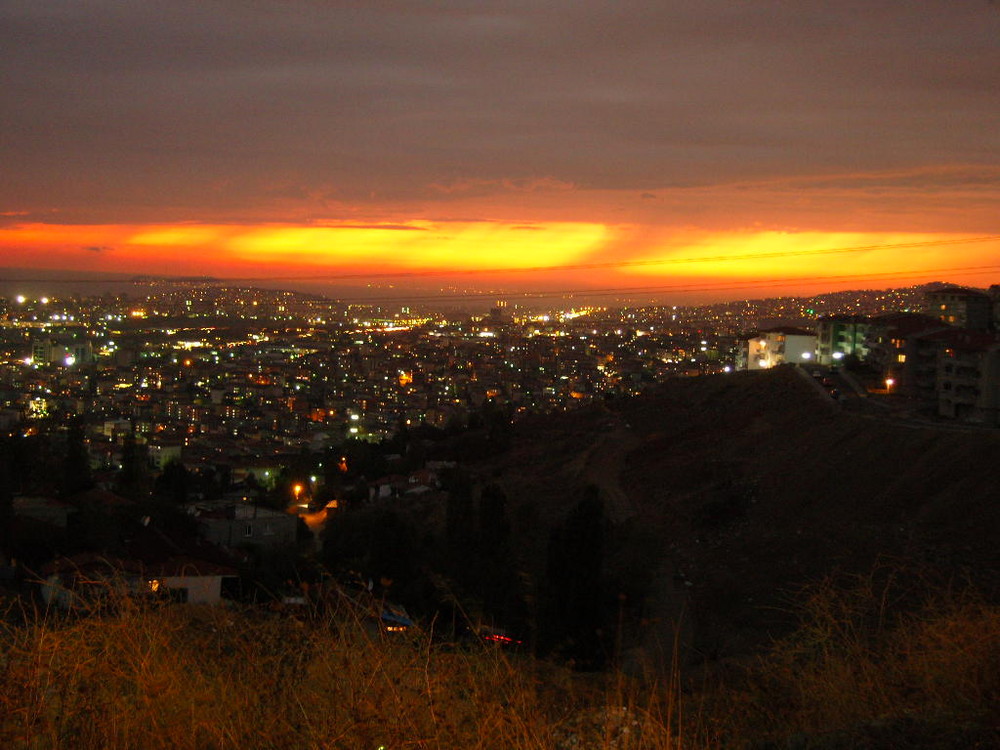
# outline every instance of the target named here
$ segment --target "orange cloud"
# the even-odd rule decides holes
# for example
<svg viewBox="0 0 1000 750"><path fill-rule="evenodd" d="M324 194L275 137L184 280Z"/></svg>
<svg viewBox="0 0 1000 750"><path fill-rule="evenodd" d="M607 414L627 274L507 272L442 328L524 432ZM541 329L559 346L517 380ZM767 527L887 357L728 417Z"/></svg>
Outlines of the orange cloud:
<svg viewBox="0 0 1000 750"><path fill-rule="evenodd" d="M1000 243L1000 237L922 233L744 231L703 233L699 236L675 238L666 254L652 249L643 255L643 260L682 263L688 270L701 275L729 277L785 277L807 273L824 274L847 268L859 274L906 268L913 270L955 263L956 253L981 259L992 257ZM651 265L635 268L638 273L662 273L662 266Z"/></svg>
<svg viewBox="0 0 1000 750"><path fill-rule="evenodd" d="M762 289L783 281L827 289L914 283L936 278L977 285L989 284L999 271L1000 241L968 242L975 235L933 232L851 232L681 229L643 224L602 224L594 222L541 222L533 223L396 221L392 223L335 223L319 226L200 224L152 225L63 225L29 224L0 227L0 243L5 265L92 272L301 280L344 277L417 276L481 273L495 285L514 289L528 285L539 288L630 287L640 279L649 285L748 289L756 281Z"/></svg>
<svg viewBox="0 0 1000 750"><path fill-rule="evenodd" d="M257 270L273 274L276 269L344 270L361 273L366 270L446 272L562 265L584 260L605 242L609 231L601 224L564 222L532 225L529 233L523 225L489 222L452 222L440 224L416 221L407 224L302 226L176 225L103 225L89 226L27 225L0 227L0 246L5 247L8 265L86 270L199 275L226 273L250 274Z"/></svg>
<svg viewBox="0 0 1000 750"><path fill-rule="evenodd" d="M606 228L598 224L572 223L555 223L536 225L537 232L524 232L522 226L488 222L451 223L438 225L427 222L414 222L411 227L422 231L403 231L373 227L280 227L256 229L229 238L224 245L232 256L254 263L311 265L329 267L341 266L350 268L371 267L431 271L468 271L568 264L585 258L603 243L607 234Z"/></svg>
<svg viewBox="0 0 1000 750"><path fill-rule="evenodd" d="M918 233L745 231L741 232L699 232L687 231L654 238L643 232L644 250L636 252L632 261L618 269L620 277L641 278L670 285L710 284L714 288L752 288L755 282L764 291L780 285L796 293L851 288L875 288L940 279L973 285L986 285L1000 275L1000 236ZM636 238L625 238L622 242L635 245Z"/></svg>

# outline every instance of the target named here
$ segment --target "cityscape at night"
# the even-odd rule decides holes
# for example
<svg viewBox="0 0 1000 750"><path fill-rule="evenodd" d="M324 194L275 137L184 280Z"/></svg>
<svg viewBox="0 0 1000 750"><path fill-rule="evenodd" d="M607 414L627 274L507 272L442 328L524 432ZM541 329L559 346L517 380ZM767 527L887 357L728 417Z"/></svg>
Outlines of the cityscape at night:
<svg viewBox="0 0 1000 750"><path fill-rule="evenodd" d="M0 1L3 133L0 146L0 749L23 750L230 749L934 750L1000 747L1000 511L995 477L1000 454L1000 5L995 0L702 2L313 0Z"/></svg>

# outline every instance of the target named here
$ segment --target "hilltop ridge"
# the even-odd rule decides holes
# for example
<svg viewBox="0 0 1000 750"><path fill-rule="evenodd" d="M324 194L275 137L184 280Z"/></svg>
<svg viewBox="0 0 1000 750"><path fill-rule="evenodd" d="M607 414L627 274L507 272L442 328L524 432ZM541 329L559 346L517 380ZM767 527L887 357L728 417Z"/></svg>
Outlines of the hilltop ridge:
<svg viewBox="0 0 1000 750"><path fill-rule="evenodd" d="M542 527L560 523L588 484L599 486L613 531L605 575L609 584L633 595L627 606L636 620L682 608L688 621L687 641L697 659L753 653L793 626L787 603L800 588L830 575L864 575L881 566L910 569L942 580L969 581L989 596L996 597L1000 562L994 541L1000 525L1000 506L996 502L994 467L1000 464L1000 433L994 430L963 432L885 421L841 410L790 367L773 371L673 380L638 397L573 413L527 419L517 425L510 452L477 466L482 474L501 478L516 515L537 517ZM529 525L522 529L522 549L541 566L545 534Z"/></svg>

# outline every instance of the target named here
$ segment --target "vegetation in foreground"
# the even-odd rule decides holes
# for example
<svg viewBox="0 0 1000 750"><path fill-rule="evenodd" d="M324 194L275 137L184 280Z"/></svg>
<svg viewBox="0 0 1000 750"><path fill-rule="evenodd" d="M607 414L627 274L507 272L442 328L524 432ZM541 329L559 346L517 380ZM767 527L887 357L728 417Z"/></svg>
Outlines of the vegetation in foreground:
<svg viewBox="0 0 1000 750"><path fill-rule="evenodd" d="M1000 609L967 592L915 590L872 576L846 584L828 581L805 592L798 629L758 659L700 675L674 674L659 682L577 674L506 651L435 644L429 634L401 639L383 637L345 616L302 620L250 611L182 605L149 605L126 601L84 617L40 616L15 624L15 609L8 612L0 664L0 746L7 748L386 748L748 748L983 748L1000 746Z"/></svg>

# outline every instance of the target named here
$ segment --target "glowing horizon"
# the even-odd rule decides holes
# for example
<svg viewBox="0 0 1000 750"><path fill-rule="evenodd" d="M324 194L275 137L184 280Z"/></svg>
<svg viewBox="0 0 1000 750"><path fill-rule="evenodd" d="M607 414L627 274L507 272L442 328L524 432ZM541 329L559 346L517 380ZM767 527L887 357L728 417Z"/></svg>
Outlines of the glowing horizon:
<svg viewBox="0 0 1000 750"><path fill-rule="evenodd" d="M620 289L624 295L655 291L689 293L804 285L829 291L856 288L860 281L937 279L975 285L1000 274L1000 236L934 232L831 232L660 230L643 247L633 242L639 226L568 222L537 223L412 221L381 224L329 223L321 226L204 224L98 225L17 224L0 227L0 240L7 266L57 271L230 279L246 282L360 282L395 279L404 283L458 277L515 291L545 287L580 291Z"/></svg>
<svg viewBox="0 0 1000 750"><path fill-rule="evenodd" d="M1000 235L1000 166L995 87L1000 14L991 3L873 3L862 8L765 1L759 13L735 2L707 4L668 0L650 5L581 0L563 7L506 0L441 7L404 3L221 4L175 0L168 11L149 3L77 3L0 3L0 19L12 29L0 54L10 85L4 88L4 138L0 140L0 265L91 273L323 281L337 275L355 286L393 277L392 286L411 289L437 275L436 289L633 288L643 286L779 289L781 284L844 288L870 278L937 278L968 284L988 282L1000 244L957 242Z"/></svg>

